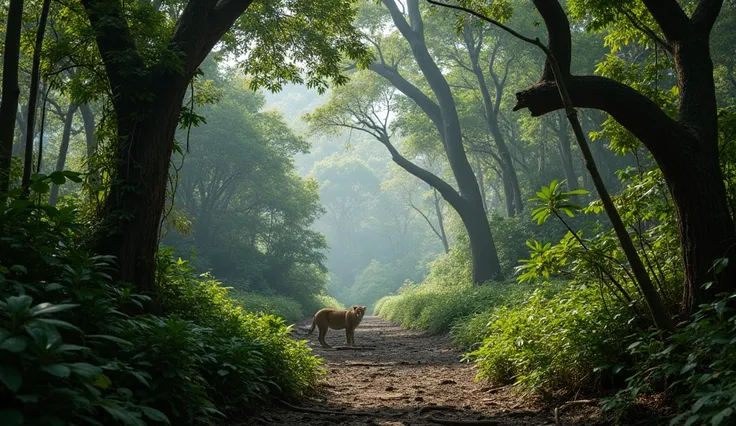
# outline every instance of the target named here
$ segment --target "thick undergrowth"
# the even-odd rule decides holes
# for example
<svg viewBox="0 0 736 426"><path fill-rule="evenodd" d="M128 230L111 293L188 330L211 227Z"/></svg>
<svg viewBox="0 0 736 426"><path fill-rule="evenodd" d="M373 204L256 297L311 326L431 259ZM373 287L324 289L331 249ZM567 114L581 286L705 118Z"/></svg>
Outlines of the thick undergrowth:
<svg viewBox="0 0 736 426"><path fill-rule="evenodd" d="M198 277L178 262L160 259L158 303L165 314L158 316L141 313L149 298L109 280L116 260L86 252L81 243L83 227L72 206L57 208L25 198L13 193L8 207L1 212L2 238L0 242L0 340L0 425L98 424L213 424L234 410L284 395L297 395L310 387L321 373L320 362L303 343L290 339L290 326L274 315L249 313L228 296L228 291L210 277ZM42 193L51 181L63 181L64 173L35 179L34 188Z"/></svg>

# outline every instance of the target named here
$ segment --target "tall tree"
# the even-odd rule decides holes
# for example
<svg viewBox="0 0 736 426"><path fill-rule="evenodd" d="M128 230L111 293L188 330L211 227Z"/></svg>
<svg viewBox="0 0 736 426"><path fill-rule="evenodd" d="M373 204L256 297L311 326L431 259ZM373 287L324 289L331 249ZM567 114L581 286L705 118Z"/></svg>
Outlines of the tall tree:
<svg viewBox="0 0 736 426"><path fill-rule="evenodd" d="M379 60L370 65L369 69L382 76L406 96L417 104L437 128L451 169L459 190L455 191L452 187L440 192L458 213L469 235L473 262L473 281L477 283L502 278L500 265L476 177L467 158L463 144L463 135L453 93L445 77L429 51L424 34L424 23L418 0L407 0L405 15L395 0L382 0L396 28L409 45L413 57L436 101L429 96L399 73L396 65L388 64L379 49ZM403 163L411 168L412 163Z"/></svg>
<svg viewBox="0 0 736 426"><path fill-rule="evenodd" d="M723 5L723 0L700 0L689 17L676 0L645 0L633 2L633 6L643 5L642 14L657 24L662 34L649 30L646 35L655 39L657 44L674 58L679 99L677 118L672 118L651 99L626 84L601 76L575 76L570 73L571 51L570 23L565 12L557 1L533 0L546 24L549 35L549 48L559 63L575 106L602 110L608 113L633 134L648 148L661 169L673 198L679 226L685 269L683 304L685 311L693 311L701 303L712 299L718 293L736 289L736 266L713 269L715 260L733 254L736 247L736 230L728 208L723 176L719 167L717 110L712 61L709 46L711 31ZM528 109L535 117L563 108L562 103L548 63L539 83L517 94L517 104L513 110ZM624 15L607 13L616 8L612 1L598 4L590 10L598 26L630 25Z"/></svg>
<svg viewBox="0 0 736 426"><path fill-rule="evenodd" d="M499 121L500 108L506 86L509 69L513 62L508 58L501 74L497 70L497 59L501 53L503 41L499 38L494 41L491 54L488 60L487 68L493 84L493 96L486 79L485 74L481 66L481 54L486 44L485 35L485 28L476 29L469 23L465 23L462 32L463 39L471 64L470 69L475 77L481 96L485 121L492 136L498 151L498 164L501 170L503 183L506 190L506 197L507 215L512 216L523 211L523 207L519 182L509 148L503 135Z"/></svg>
<svg viewBox="0 0 736 426"><path fill-rule="evenodd" d="M9 4L5 37L3 63L2 101L0 107L0 194L4 194L8 191L12 156L14 133L20 90L18 83L18 74L20 51L20 43L23 9L23 0L11 0Z"/></svg>
<svg viewBox="0 0 736 426"><path fill-rule="evenodd" d="M73 119L78 106L75 102L70 102L66 113L64 117L64 124L60 148L55 169L57 171L62 171L65 166L68 151L71 138ZM59 185L53 184L51 190L49 197L49 205L57 205L59 190Z"/></svg>
<svg viewBox="0 0 736 426"><path fill-rule="evenodd" d="M278 90L285 81L302 82L300 63L307 68L307 85L324 89L329 80L339 84L345 80L338 63L343 54L358 61L365 52L351 25L354 14L351 3L331 0L310 1L302 0L269 2L246 0L188 0L179 8L163 11L154 10L148 3L130 3L117 0L81 0L96 39L109 81L116 118L115 164L103 210L104 223L97 235L96 251L117 256L119 264L115 279L134 283L141 291L152 291L154 284L154 254L158 243L160 223L165 201L169 167L175 132L182 116L182 100L200 64L227 32L233 29L223 44L224 48L247 55L245 70L253 75L253 84ZM145 33L134 19L136 15L127 13L127 7L141 7L140 13L155 14L156 19L146 19L141 22L161 22L174 17L176 21L172 26L164 26L155 34ZM287 60L286 53L291 53L294 61Z"/></svg>
<svg viewBox="0 0 736 426"><path fill-rule="evenodd" d="M369 134L386 147L394 163L438 191L442 196L458 213L463 221L471 242L478 236L472 233L476 230L468 225L470 221L467 200L451 185L440 177L401 154L392 141L389 119L395 108L394 100L397 90L375 74L362 71L356 74L351 82L345 86L334 90L330 102L305 117L313 129L324 131L334 127L358 130ZM491 241L484 251L478 251L477 245L474 254L474 271L476 271L475 263L487 263L495 268L495 274L500 274L500 265L496 248L490 235ZM493 278L493 275L486 279L476 275L476 282L482 282ZM481 199L478 199L484 220L486 218ZM480 264L477 268L479 272L489 265Z"/></svg>
<svg viewBox="0 0 736 426"><path fill-rule="evenodd" d="M43 43L50 6L50 0L44 0L38 24L32 63L30 92L28 106L26 140L24 165L22 181L23 188L27 190L30 183L32 171L33 144L35 125L36 105L38 98L38 91L40 83L40 65Z"/></svg>

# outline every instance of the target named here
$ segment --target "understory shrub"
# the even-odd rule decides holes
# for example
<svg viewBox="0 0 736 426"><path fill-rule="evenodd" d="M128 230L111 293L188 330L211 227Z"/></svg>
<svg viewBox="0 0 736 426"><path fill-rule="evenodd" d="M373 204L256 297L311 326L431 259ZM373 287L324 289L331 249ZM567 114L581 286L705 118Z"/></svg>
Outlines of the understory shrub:
<svg viewBox="0 0 736 426"><path fill-rule="evenodd" d="M188 261L172 257L173 249L162 249L158 255L159 275L163 277L159 285L159 294L164 302L175 293L177 298L183 298L170 305L175 306L180 306L184 312L192 312L192 305L204 301L209 301L206 310L211 311L211 303L224 303L225 299L232 306L239 306L245 311L250 313L271 315L278 317L291 324L310 316L319 309L326 307L338 309L345 309L335 298L324 294L316 295L306 295L301 301L280 295L249 292L226 286L209 273L197 274L194 266ZM185 289L187 294L182 293Z"/></svg>
<svg viewBox="0 0 736 426"><path fill-rule="evenodd" d="M47 191L51 182L60 183L79 176L66 172L34 177L31 198L22 198L20 193L11 192L8 207L0 210L0 338L0 425L112 424L141 425L162 423L183 424L214 424L234 405L242 406L283 394L297 394L313 384L320 371L319 362L305 345L289 338L290 328L278 317L248 313L227 297L227 291L210 278L199 279L176 262L163 263L158 276L161 287L160 303L167 316L140 315L147 298L122 285L113 284L109 274L114 266L114 258L89 255L80 244L83 228L73 207L54 207L35 201Z"/></svg>
<svg viewBox="0 0 736 426"><path fill-rule="evenodd" d="M455 323L512 299L522 293L525 286L511 283L493 283L479 286L474 286L469 284L444 287L430 284L410 285L402 287L397 295L384 297L376 304L375 314L408 328L424 330L434 333L449 332Z"/></svg>
<svg viewBox="0 0 736 426"><path fill-rule="evenodd" d="M489 320L481 346L466 355L479 367L478 377L500 384L513 383L522 391L534 391L547 396L560 392L574 392L596 385L603 371L619 372L626 365L621 356L625 351L625 338L633 332L630 320L634 316L626 306L613 300L604 303L599 294L599 289L577 285L573 285L551 296L545 288L535 289L522 303L501 307L480 316L481 320Z"/></svg>
<svg viewBox="0 0 736 426"><path fill-rule="evenodd" d="M626 418L641 395L663 391L677 407L680 414L671 421L670 425L723 425L736 423L736 311L733 307L736 300L736 294L730 294L710 304L701 305L699 311L693 315L692 319L664 341L659 338L659 333L653 330L635 340L628 348L635 360L636 372L629 378L627 387L605 402L604 409L616 412L619 418Z"/></svg>

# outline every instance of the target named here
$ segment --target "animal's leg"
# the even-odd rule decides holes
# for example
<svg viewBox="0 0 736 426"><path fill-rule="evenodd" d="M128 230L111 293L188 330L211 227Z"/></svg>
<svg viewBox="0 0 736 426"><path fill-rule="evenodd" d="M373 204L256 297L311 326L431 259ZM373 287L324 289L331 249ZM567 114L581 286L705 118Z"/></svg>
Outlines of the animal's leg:
<svg viewBox="0 0 736 426"><path fill-rule="evenodd" d="M347 342L348 346L355 346L354 341L354 330L348 330L346 329L347 338Z"/></svg>
<svg viewBox="0 0 736 426"><path fill-rule="evenodd" d="M325 338L327 332L329 328L327 327L324 328L324 330L321 326L319 329L319 341L323 348L328 348L332 347L330 345L326 343Z"/></svg>

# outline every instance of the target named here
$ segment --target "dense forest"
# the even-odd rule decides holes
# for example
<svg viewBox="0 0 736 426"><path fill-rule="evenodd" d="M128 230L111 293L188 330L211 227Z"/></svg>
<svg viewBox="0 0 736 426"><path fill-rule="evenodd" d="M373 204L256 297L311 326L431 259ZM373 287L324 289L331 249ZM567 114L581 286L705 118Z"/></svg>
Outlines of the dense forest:
<svg viewBox="0 0 736 426"><path fill-rule="evenodd" d="M124 424L245 424L276 401L303 402L334 389L335 361L302 336L298 327L320 309L367 306L372 318L448 339L487 390L508 389L512 398L535 403L538 410L592 403L576 424L728 425L736 422L736 96L736 4L721 0L276 0L2 0L1 17L0 190L0 425ZM357 346L343 352L359 361L378 348ZM363 327L367 341L384 341L383 332ZM301 409L313 417L336 412Z"/></svg>

